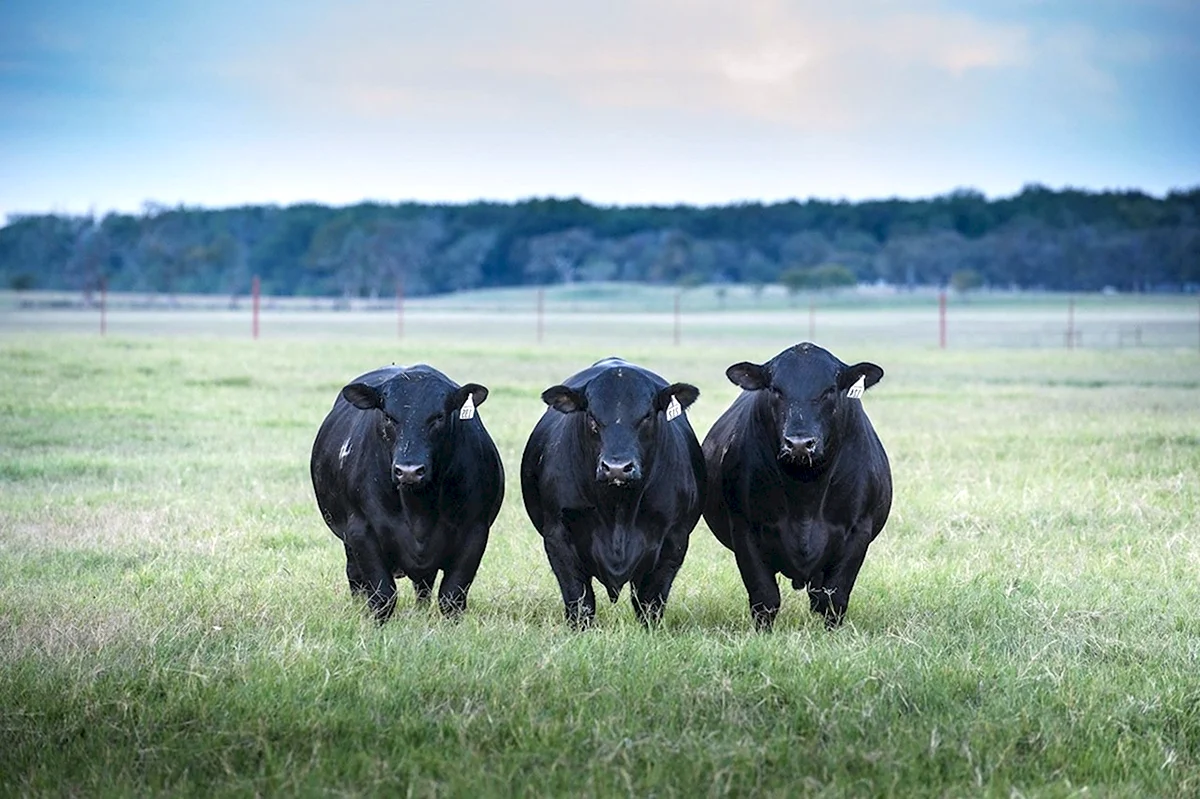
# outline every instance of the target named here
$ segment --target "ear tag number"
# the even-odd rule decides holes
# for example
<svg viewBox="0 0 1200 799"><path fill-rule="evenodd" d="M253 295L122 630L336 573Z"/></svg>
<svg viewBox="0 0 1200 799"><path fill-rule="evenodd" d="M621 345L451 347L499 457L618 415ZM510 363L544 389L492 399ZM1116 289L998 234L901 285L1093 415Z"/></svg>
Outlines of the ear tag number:
<svg viewBox="0 0 1200 799"><path fill-rule="evenodd" d="M460 420L468 420L474 418L476 407L473 401L473 394L468 394L466 399L460 410L459 416Z"/></svg>
<svg viewBox="0 0 1200 799"><path fill-rule="evenodd" d="M669 421L673 420L682 414L683 410L681 405L675 395L672 395L666 411L666 419Z"/></svg>
<svg viewBox="0 0 1200 799"><path fill-rule="evenodd" d="M854 399L861 399L865 390L865 376L860 375L857 381L848 389L847 394L848 397Z"/></svg>

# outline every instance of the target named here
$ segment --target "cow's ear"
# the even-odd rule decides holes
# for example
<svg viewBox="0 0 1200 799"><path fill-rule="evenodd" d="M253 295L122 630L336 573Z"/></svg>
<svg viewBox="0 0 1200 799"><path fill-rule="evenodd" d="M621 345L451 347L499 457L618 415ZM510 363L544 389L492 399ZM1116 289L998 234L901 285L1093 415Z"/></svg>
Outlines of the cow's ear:
<svg viewBox="0 0 1200 799"><path fill-rule="evenodd" d="M587 405L586 399L582 393L562 385L558 385L545 390L542 394L542 399L546 404L563 413L570 413L586 409Z"/></svg>
<svg viewBox="0 0 1200 799"><path fill-rule="evenodd" d="M655 410L659 412L666 410L670 404L673 398L679 403L682 409L686 409L695 402L699 395L699 389L693 385L685 383L675 383L657 392L655 403Z"/></svg>
<svg viewBox="0 0 1200 799"><path fill-rule="evenodd" d="M838 380L838 391L844 391L852 387L861 377L864 381L864 388L869 388L878 382L884 375L882 368L870 362L861 362L845 368L840 374Z"/></svg>
<svg viewBox="0 0 1200 799"><path fill-rule="evenodd" d="M475 383L469 383L446 396L445 411L449 413L460 412L467 401L470 396L472 408L483 404L490 392L486 387Z"/></svg>
<svg viewBox="0 0 1200 799"><path fill-rule="evenodd" d="M742 362L730 366L726 371L726 375L731 382L746 390L753 391L762 389L769 385L769 377L764 367L748 362Z"/></svg>
<svg viewBox="0 0 1200 799"><path fill-rule="evenodd" d="M382 397L378 390L364 383L352 383L343 388L341 394L346 401L360 409L369 410L381 407L383 403Z"/></svg>

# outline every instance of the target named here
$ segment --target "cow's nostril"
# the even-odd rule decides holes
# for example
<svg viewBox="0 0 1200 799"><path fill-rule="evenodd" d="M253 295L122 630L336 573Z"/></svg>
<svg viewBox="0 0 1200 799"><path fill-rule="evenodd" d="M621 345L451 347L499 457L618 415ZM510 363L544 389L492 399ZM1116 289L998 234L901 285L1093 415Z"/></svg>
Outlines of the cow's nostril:
<svg viewBox="0 0 1200 799"><path fill-rule="evenodd" d="M816 452L818 441L815 437L797 437L787 436L784 440L785 446L783 451L788 451L810 455Z"/></svg>
<svg viewBox="0 0 1200 799"><path fill-rule="evenodd" d="M612 480L633 480L638 478L639 474L639 467L633 460L614 463L601 460L597 472L598 479L607 481Z"/></svg>
<svg viewBox="0 0 1200 799"><path fill-rule="evenodd" d="M424 477L426 473L426 466L420 465L394 464L393 469L394 479L401 483L413 483L420 482Z"/></svg>

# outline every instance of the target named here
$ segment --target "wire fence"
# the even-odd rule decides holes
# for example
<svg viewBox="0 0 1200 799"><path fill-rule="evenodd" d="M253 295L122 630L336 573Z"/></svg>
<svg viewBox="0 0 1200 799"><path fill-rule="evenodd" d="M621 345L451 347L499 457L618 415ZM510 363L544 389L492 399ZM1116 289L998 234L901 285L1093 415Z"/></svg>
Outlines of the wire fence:
<svg viewBox="0 0 1200 799"><path fill-rule="evenodd" d="M732 302L723 309L708 298L674 290L658 291L659 310L648 309L650 295L642 294L625 303L613 298L585 301L548 291L527 289L490 296L484 292L471 297L406 299L401 296L358 300L261 296L261 303L248 296L122 294L10 293L0 295L0 334L58 332L120 336L192 336L288 338L342 337L399 338L412 342L476 338L532 345L611 340L615 349L629 344L695 346L751 341L782 345L808 339L833 347L869 344L956 349L991 348L1200 348L1200 297L1176 295L1066 295L1044 294L956 297L943 301L936 291L887 297L857 292L793 298L768 295L760 308Z"/></svg>

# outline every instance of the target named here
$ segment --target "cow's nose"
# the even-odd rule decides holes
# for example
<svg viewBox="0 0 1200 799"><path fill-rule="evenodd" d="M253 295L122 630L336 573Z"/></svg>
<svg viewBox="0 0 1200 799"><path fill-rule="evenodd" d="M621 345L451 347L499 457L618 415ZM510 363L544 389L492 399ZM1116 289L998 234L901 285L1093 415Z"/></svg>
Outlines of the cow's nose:
<svg viewBox="0 0 1200 799"><path fill-rule="evenodd" d="M601 458L597 471L597 480L616 483L639 480L640 476L640 469L634 461L628 460L617 462L611 462Z"/></svg>
<svg viewBox="0 0 1200 799"><path fill-rule="evenodd" d="M403 485L415 485L422 482L426 473L426 469L424 465L415 464L393 464L393 476L396 483Z"/></svg>
<svg viewBox="0 0 1200 799"><path fill-rule="evenodd" d="M817 445L817 439L814 437L800 437L786 436L784 440L787 447L793 453L811 456L816 451Z"/></svg>

